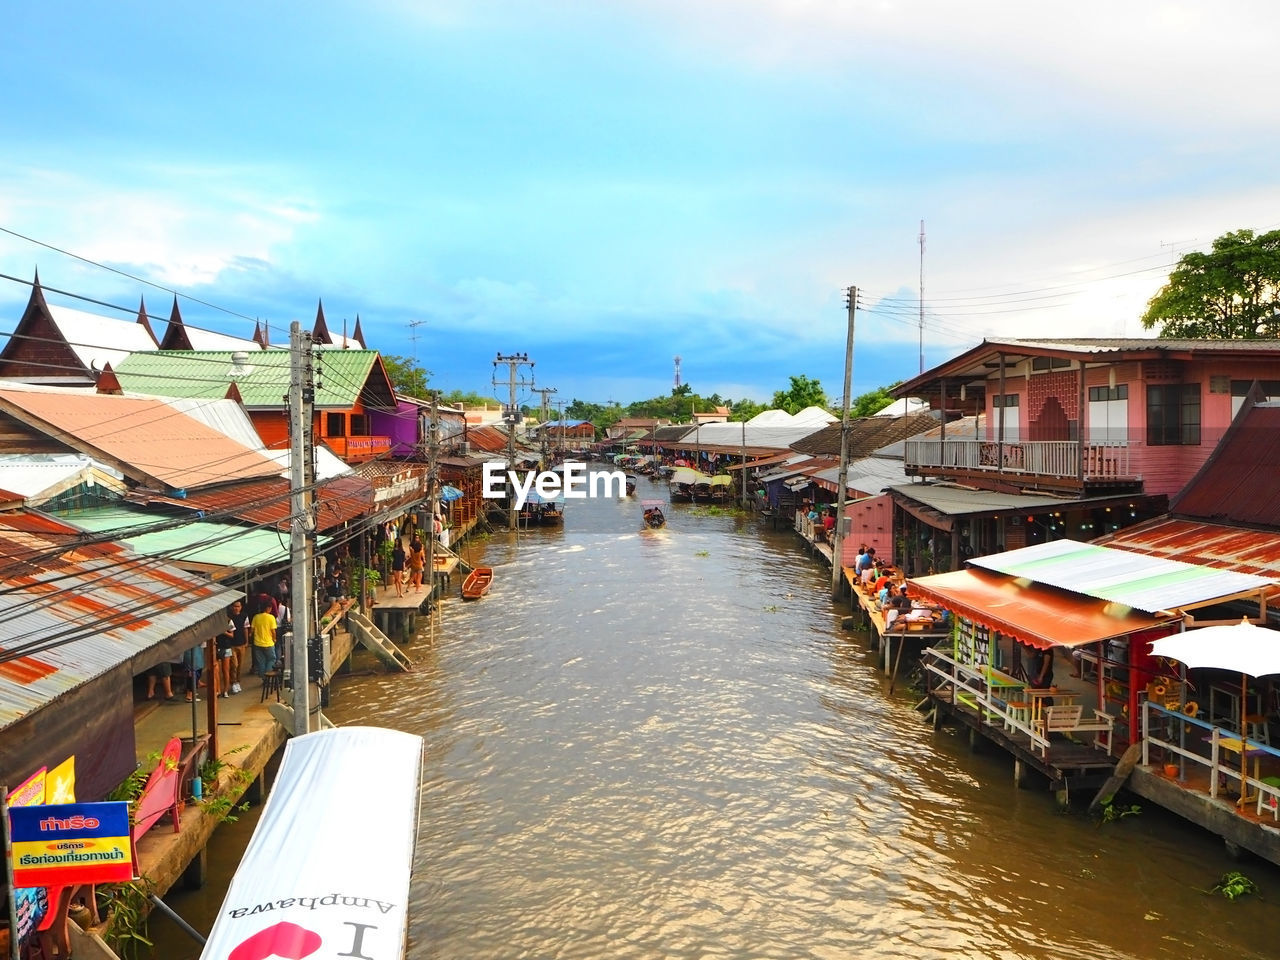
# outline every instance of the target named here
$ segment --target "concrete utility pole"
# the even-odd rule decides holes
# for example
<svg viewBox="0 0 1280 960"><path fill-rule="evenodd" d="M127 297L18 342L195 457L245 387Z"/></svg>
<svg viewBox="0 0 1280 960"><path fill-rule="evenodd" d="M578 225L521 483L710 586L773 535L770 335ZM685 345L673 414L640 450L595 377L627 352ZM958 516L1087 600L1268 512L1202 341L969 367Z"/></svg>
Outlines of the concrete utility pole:
<svg viewBox="0 0 1280 960"><path fill-rule="evenodd" d="M529 360L527 353L505 355L498 353L494 362L494 368L505 363L509 369L507 381L498 381L494 373L493 386L509 386L509 402L504 412L504 418L508 431L508 470L515 470L515 429L521 418L517 403L517 388L533 388L532 369L535 363ZM514 495L509 495L508 518L509 527L514 530L517 526L515 499ZM520 376L519 368L526 364L530 369L530 376L527 381Z"/></svg>
<svg viewBox="0 0 1280 960"><path fill-rule="evenodd" d="M545 470L549 464L548 459L549 454L547 429L550 405L548 397L558 392L556 388L544 388L532 388L530 393L537 393L541 395L541 416L539 433L540 439L542 466Z"/></svg>
<svg viewBox="0 0 1280 960"><path fill-rule="evenodd" d="M836 522L832 532L832 570L831 593L833 601L840 599L842 572L841 558L843 547L849 454L849 434L850 406L853 370L853 357L857 295L857 286L850 286L847 291L847 312L848 322L845 367L844 394L842 404L841 438L840 457L837 480L837 499Z"/></svg>
<svg viewBox="0 0 1280 960"><path fill-rule="evenodd" d="M293 629L291 660L293 735L300 736L310 732L308 641L310 637L314 596L314 582L312 578L314 521L311 508L314 472L311 466L313 451L312 423L315 392L310 335L303 332L299 322L295 321L290 326L291 374L289 392L291 516L290 532Z"/></svg>
<svg viewBox="0 0 1280 960"><path fill-rule="evenodd" d="M560 434L559 449L562 458L565 450L565 426L563 416L564 401L556 401L555 405L557 409L557 421L559 425Z"/></svg>
<svg viewBox="0 0 1280 960"><path fill-rule="evenodd" d="M428 609L429 643L434 644L435 610L437 606L435 595L436 580L435 567L436 518L439 438L439 412L438 391L431 391L430 416L427 449L428 461L427 484L427 501L431 525L427 539L427 551L426 564L428 580Z"/></svg>

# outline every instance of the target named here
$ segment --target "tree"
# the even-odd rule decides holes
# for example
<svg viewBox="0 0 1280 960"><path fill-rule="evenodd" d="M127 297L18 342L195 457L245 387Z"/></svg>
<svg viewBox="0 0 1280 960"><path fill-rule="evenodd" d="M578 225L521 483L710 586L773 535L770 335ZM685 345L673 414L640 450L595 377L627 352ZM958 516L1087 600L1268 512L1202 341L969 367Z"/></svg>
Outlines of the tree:
<svg viewBox="0 0 1280 960"><path fill-rule="evenodd" d="M781 409L793 415L810 406L825 408L830 404L819 380L811 379L804 375L793 375L789 377L790 385L788 390L775 392L773 396L773 407Z"/></svg>
<svg viewBox="0 0 1280 960"><path fill-rule="evenodd" d="M381 354L382 361L394 388L398 394L424 400L430 398L428 383L431 373L417 365L412 359L397 355Z"/></svg>
<svg viewBox="0 0 1280 960"><path fill-rule="evenodd" d="M872 416L895 402L891 392L903 381L898 381L889 385L880 387L856 397L851 404L850 413L851 418L859 418Z"/></svg>
<svg viewBox="0 0 1280 960"><path fill-rule="evenodd" d="M1225 234L1214 241L1210 252L1192 252L1183 256L1160 291L1151 299L1141 320L1145 330L1160 325L1159 337L1164 338L1254 339L1280 337L1280 229L1257 235L1248 229Z"/></svg>
<svg viewBox="0 0 1280 960"><path fill-rule="evenodd" d="M731 408L730 422L744 422L750 420L765 410L769 409L766 405L745 398L741 400L724 402Z"/></svg>

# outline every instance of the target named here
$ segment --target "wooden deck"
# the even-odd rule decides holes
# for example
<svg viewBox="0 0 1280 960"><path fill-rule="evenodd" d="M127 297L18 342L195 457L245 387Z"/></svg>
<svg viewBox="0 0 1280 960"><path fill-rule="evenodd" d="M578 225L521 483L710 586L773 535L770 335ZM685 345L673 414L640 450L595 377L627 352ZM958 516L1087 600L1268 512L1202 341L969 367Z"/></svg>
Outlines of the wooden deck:
<svg viewBox="0 0 1280 960"><path fill-rule="evenodd" d="M842 573L851 593L851 604L860 619L857 626L868 633L872 649L879 650L882 669L886 675L896 674L895 643L898 649L898 659L905 655L908 647L914 647L917 653L924 647L950 637L950 629L931 623L898 620L892 629L886 629L884 614L876 606L875 599L858 584L851 568L843 567Z"/></svg>

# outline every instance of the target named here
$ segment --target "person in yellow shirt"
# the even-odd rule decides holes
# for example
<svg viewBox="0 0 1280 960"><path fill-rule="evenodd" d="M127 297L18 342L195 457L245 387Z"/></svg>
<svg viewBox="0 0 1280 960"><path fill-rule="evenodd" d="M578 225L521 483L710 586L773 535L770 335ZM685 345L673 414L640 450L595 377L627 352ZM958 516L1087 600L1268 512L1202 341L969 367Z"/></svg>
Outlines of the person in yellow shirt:
<svg viewBox="0 0 1280 960"><path fill-rule="evenodd" d="M276 656L276 643L277 621L267 605L263 605L251 621L252 653L254 670L260 677L275 667Z"/></svg>

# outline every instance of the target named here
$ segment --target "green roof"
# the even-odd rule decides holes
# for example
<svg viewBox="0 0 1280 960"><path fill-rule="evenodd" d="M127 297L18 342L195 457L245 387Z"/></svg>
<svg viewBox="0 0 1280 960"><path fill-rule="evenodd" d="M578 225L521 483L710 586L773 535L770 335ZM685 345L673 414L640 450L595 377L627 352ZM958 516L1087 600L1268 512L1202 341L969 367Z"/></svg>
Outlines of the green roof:
<svg viewBox="0 0 1280 960"><path fill-rule="evenodd" d="M167 529L130 536L124 531L137 527L153 526L168 521L179 521L184 518L123 507L101 507L56 514L60 520L91 533L122 531L113 541L127 546L143 556L161 557L178 566L200 566L226 572L250 569L285 560L289 557L288 540L273 529L254 529L230 523L196 520Z"/></svg>
<svg viewBox="0 0 1280 960"><path fill-rule="evenodd" d="M199 399L223 399L234 382L246 409L286 409L290 377L290 352L282 348L253 351L162 351L134 352L112 369L124 391L143 395ZM372 407L395 407L394 391L376 350L325 349L317 352L320 386L316 391L315 404L318 409L347 409L359 402ZM243 363L235 364L232 357L243 352Z"/></svg>

